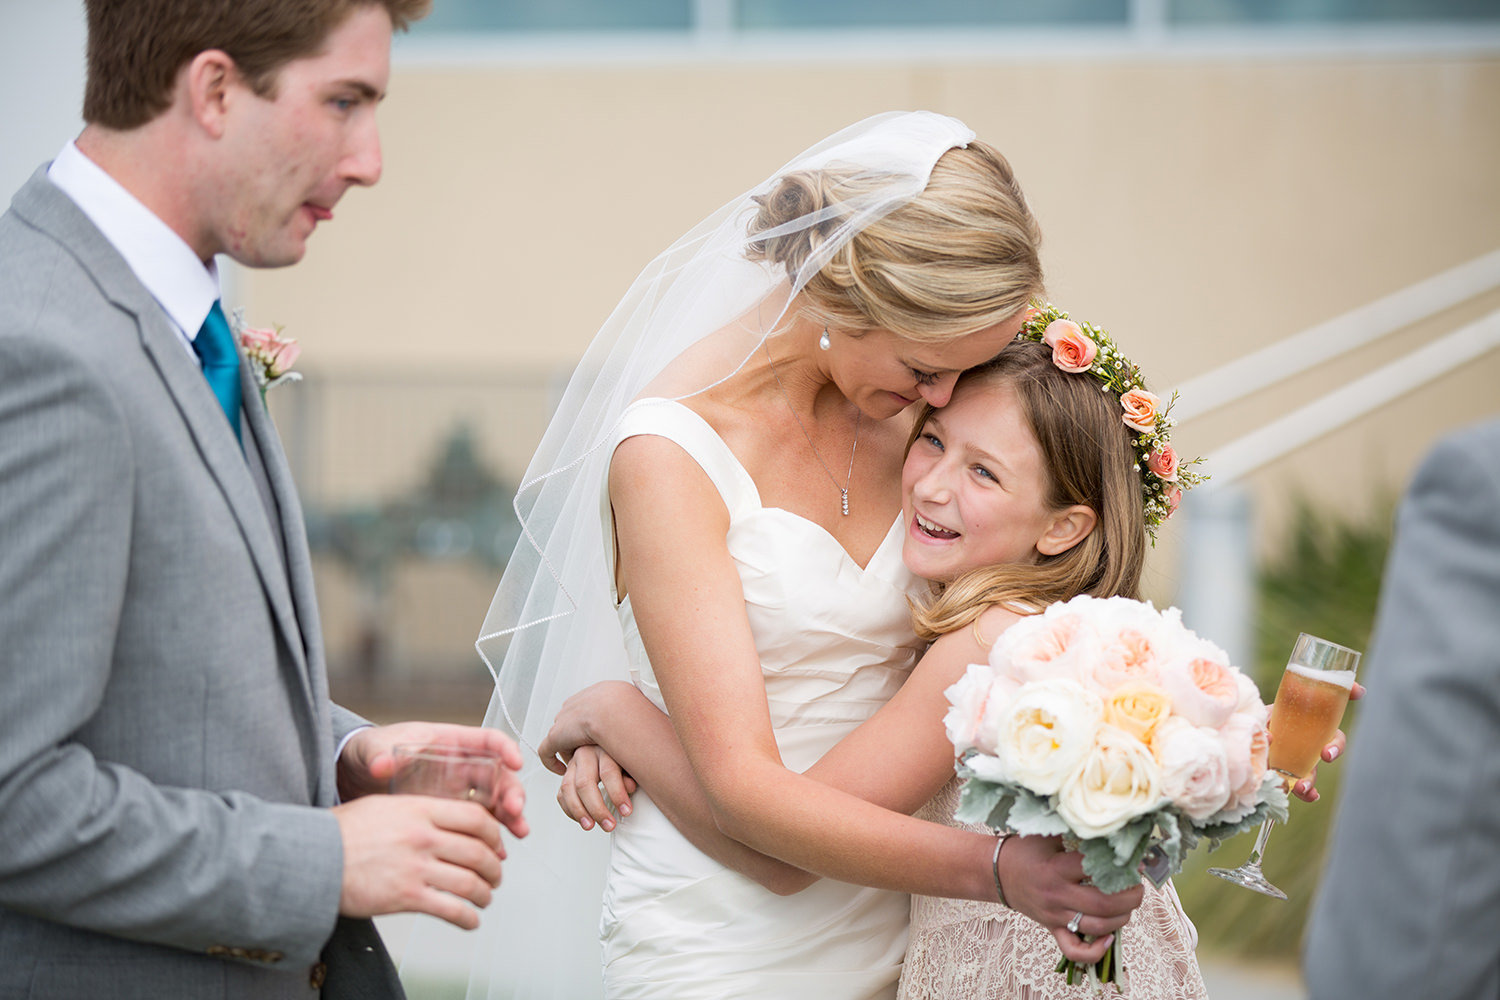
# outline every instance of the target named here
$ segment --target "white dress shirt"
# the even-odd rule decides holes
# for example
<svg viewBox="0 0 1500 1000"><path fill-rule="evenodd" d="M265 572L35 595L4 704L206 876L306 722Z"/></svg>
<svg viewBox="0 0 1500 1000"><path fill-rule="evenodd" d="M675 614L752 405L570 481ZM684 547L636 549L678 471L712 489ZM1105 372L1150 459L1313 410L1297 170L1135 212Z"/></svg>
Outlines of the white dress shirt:
<svg viewBox="0 0 1500 1000"><path fill-rule="evenodd" d="M205 265L183 239L105 171L69 142L48 168L48 179L70 197L121 255L137 277L172 320L189 351L214 302L220 298L219 272L214 260Z"/></svg>

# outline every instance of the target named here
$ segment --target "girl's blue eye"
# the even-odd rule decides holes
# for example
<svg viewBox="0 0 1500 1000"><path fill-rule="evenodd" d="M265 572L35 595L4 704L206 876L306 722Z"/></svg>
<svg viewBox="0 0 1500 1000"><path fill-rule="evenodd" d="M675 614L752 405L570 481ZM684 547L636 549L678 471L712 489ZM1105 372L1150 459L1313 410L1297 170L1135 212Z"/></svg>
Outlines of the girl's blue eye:
<svg viewBox="0 0 1500 1000"><path fill-rule="evenodd" d="M919 438L924 442L940 451L943 450L943 444L935 435L929 432L923 432Z"/></svg>
<svg viewBox="0 0 1500 1000"><path fill-rule="evenodd" d="M976 474L992 481L997 481L995 476L987 469L981 466L974 466Z"/></svg>

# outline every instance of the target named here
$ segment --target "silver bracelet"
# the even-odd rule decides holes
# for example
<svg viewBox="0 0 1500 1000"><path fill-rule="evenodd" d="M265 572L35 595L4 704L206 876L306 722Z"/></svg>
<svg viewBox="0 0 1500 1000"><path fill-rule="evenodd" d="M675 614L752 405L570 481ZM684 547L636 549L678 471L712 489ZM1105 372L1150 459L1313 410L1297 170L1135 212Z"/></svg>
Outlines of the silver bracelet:
<svg viewBox="0 0 1500 1000"><path fill-rule="evenodd" d="M1013 834L1009 831L998 833L992 859L992 871L998 902L1003 906L1009 907L1005 897L998 868L998 863L1001 850L1004 844Z"/></svg>

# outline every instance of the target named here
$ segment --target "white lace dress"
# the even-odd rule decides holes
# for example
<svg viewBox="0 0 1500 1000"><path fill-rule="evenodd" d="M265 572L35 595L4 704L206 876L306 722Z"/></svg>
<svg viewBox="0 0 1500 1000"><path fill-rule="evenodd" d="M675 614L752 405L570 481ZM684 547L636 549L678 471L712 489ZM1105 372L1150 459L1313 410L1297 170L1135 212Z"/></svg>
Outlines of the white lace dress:
<svg viewBox="0 0 1500 1000"><path fill-rule="evenodd" d="M604 948L606 995L611 998L775 998L779 1000L860 1000L895 997L911 904L906 895L823 880L792 896L778 896L697 851L643 793L613 834L601 929ZM727 544L739 570L780 754L788 767L803 771L891 698L918 657L906 598L922 587L901 562L900 521L895 523L865 568L861 569L823 528L787 511L763 507L753 480L703 418L682 405L664 400L642 400L626 411L618 439L644 433L666 437L682 446L710 476L731 513ZM635 684L660 708L664 705L627 599L619 608Z"/></svg>
<svg viewBox="0 0 1500 1000"><path fill-rule="evenodd" d="M899 1000L1091 1000L1096 994L1086 982L1070 986L1054 970L1062 955L1052 934L1026 916L992 903L913 896L908 953L900 982ZM1160 891L1147 883L1144 900L1116 940L1122 942L1128 996L1134 1000L1203 1000L1208 996L1195 957L1196 933L1169 881ZM986 828L958 823L952 818L961 786L956 778L917 814L931 821L978 830Z"/></svg>

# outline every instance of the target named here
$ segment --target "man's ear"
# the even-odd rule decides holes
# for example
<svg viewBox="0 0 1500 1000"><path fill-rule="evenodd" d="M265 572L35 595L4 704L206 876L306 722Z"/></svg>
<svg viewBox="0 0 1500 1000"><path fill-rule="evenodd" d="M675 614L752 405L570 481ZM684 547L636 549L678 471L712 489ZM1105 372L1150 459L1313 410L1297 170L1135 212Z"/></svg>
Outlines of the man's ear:
<svg viewBox="0 0 1500 1000"><path fill-rule="evenodd" d="M219 49L210 49L197 54L180 73L178 81L179 95L185 98L192 118L215 140L224 134L230 104L234 96L233 91L241 82L236 65L228 54Z"/></svg>
<svg viewBox="0 0 1500 1000"><path fill-rule="evenodd" d="M1054 515L1048 526L1036 544L1037 551L1046 556L1055 556L1067 551L1087 537L1094 529L1097 523L1097 515L1091 507L1079 504L1065 508Z"/></svg>

